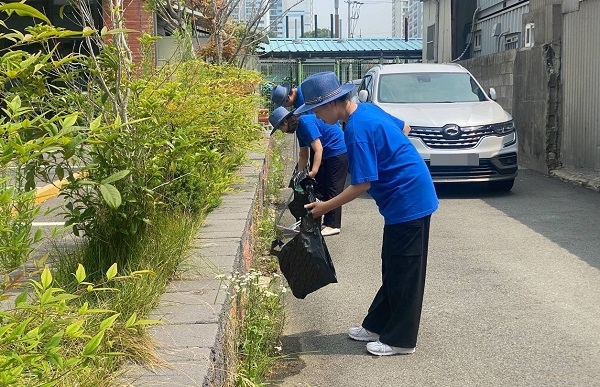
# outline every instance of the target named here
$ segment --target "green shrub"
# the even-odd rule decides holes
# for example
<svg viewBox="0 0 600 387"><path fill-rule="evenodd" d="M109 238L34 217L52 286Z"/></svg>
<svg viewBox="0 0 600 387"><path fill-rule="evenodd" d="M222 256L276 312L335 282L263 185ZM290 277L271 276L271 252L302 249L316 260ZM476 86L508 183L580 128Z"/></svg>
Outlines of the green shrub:
<svg viewBox="0 0 600 387"><path fill-rule="evenodd" d="M258 73L233 67L217 66L196 60L163 67L154 77L136 81L132 86L134 91L131 106L132 117L149 120L139 123L142 130L154 133L159 132L163 148L154 154L153 164L155 171L160 171L160 179L155 186L163 202L173 209L183 209L196 212L210 210L219 204L221 196L236 178L237 169L245 159L246 152L260 139L262 128L254 121L259 101L255 93L256 86L261 80Z"/></svg>
<svg viewBox="0 0 600 387"><path fill-rule="evenodd" d="M107 272L104 281L99 284L87 283L85 269L81 265L74 274L79 287L75 292L69 293L59 287L55 287L51 271L46 266L42 271L39 281L31 280L33 292L24 291L14 299L14 308L0 311L0 386L72 386L73 377L80 372L84 373L91 365L100 366L110 363L111 359L129 356L115 345L114 337L120 329L137 332L138 327L155 323L154 321L138 320L135 313L124 321L118 321L120 314L110 310L90 308L87 302L79 305L75 302L82 293L88 293L112 291L108 283L138 276L143 273L133 273L126 277L117 277L117 266L113 265ZM10 297L4 292L17 286L19 282L7 280L0 293L0 299L6 300Z"/></svg>

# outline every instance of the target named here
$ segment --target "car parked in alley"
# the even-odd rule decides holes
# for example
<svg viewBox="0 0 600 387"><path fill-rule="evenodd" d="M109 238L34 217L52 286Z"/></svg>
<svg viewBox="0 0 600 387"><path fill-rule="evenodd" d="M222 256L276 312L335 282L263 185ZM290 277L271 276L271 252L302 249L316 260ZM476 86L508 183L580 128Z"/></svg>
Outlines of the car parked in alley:
<svg viewBox="0 0 600 387"><path fill-rule="evenodd" d="M376 65L366 73L358 90L358 100L362 103L374 103L389 113L407 122L411 127L410 139L426 162L435 183L488 182L492 189L499 191L511 191L518 169L517 163L518 153L517 133L511 115L496 102L496 92L492 87L487 94L468 70L457 64L412 63L402 64Z"/></svg>

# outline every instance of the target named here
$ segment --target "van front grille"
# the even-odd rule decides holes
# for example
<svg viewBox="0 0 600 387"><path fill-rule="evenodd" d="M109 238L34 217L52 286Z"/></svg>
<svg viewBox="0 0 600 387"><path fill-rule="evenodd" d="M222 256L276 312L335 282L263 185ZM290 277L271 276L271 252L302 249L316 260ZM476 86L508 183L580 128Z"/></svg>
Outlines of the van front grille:
<svg viewBox="0 0 600 387"><path fill-rule="evenodd" d="M443 128L435 127L415 127L411 126L411 131L408 136L420 138L427 147L434 149L468 149L475 148L483 137L493 135L495 134L488 124L482 126L465 127L461 128L460 127L461 133L457 138L451 139L445 138L442 132Z"/></svg>

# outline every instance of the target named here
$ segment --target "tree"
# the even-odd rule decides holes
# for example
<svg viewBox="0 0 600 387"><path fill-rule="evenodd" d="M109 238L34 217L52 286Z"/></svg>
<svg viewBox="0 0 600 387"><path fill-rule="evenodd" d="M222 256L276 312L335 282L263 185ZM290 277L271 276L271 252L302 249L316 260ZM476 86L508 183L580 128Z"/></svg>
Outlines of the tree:
<svg viewBox="0 0 600 387"><path fill-rule="evenodd" d="M246 56L254 52L261 39L269 35L269 29L261 29L261 21L277 2L277 0L147 0L147 4L163 18L173 29L182 30L191 24L192 32L199 27L206 29L210 35L210 41L202 51L202 56L211 57L213 62L220 64L224 62L232 62L239 59L240 65L244 63ZM231 18L236 9L244 13L241 23L232 23ZM289 10L302 2L304 0L296 0L288 9L283 12L281 17L285 16ZM278 23L281 19L272 21L272 25Z"/></svg>
<svg viewBox="0 0 600 387"><path fill-rule="evenodd" d="M317 31L317 38L330 38L331 36L331 32L329 29L325 29L317 28L316 33ZM315 36L314 31L310 31L303 34L302 34L301 38L314 38Z"/></svg>

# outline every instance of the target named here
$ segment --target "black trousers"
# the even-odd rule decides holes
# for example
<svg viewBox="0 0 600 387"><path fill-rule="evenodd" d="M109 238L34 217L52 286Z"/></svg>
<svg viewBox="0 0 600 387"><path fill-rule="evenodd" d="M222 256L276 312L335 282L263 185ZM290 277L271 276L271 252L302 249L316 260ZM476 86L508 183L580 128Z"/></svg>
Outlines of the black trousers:
<svg viewBox="0 0 600 387"><path fill-rule="evenodd" d="M348 171L348 157L346 153L340 155L321 160L322 161L315 179L317 182L317 194L323 201L328 200L338 195L343 191ZM323 215L323 225L334 228L341 228L342 208L341 206Z"/></svg>
<svg viewBox="0 0 600 387"><path fill-rule="evenodd" d="M382 284L371 305L362 325L365 329L379 334L381 343L396 347L411 348L416 346L422 308L425 282L428 246L430 222L430 215L422 218L408 222L384 226L382 253Z"/></svg>

